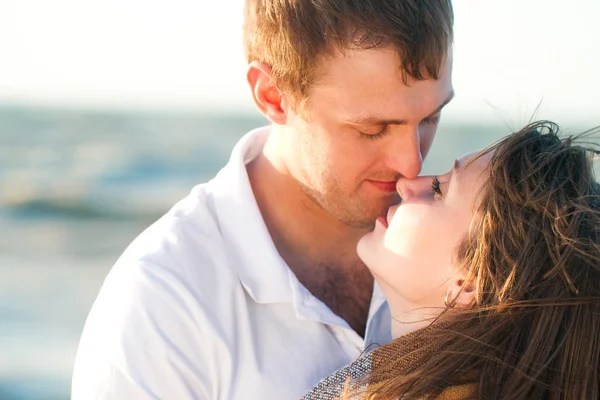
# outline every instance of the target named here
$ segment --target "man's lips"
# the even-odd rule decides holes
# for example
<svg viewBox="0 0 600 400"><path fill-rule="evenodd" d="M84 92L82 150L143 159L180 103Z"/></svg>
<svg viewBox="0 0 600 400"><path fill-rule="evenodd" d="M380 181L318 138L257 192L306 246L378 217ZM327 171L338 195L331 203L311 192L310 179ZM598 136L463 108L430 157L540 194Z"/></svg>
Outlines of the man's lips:
<svg viewBox="0 0 600 400"><path fill-rule="evenodd" d="M370 180L368 181L381 190L387 192L394 192L396 191L396 187L397 181L382 181Z"/></svg>

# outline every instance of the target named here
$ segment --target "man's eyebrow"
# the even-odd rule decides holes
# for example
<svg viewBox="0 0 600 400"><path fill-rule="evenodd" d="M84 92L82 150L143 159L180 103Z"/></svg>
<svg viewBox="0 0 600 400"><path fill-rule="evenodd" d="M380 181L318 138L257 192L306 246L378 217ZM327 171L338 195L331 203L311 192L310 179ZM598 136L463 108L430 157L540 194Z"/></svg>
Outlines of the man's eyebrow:
<svg viewBox="0 0 600 400"><path fill-rule="evenodd" d="M430 116L427 117L430 117L436 114L442 110L454 97L455 96L455 92L453 90L448 97L446 99L435 111L428 115Z"/></svg>
<svg viewBox="0 0 600 400"><path fill-rule="evenodd" d="M372 116L368 116L366 117L360 118L353 120L347 121L350 123L356 125L374 126L377 125L407 125L407 120L387 119L382 119ZM441 111L455 96L455 92L453 90L448 97L442 103L438 108L429 114L426 118L429 118L434 115Z"/></svg>

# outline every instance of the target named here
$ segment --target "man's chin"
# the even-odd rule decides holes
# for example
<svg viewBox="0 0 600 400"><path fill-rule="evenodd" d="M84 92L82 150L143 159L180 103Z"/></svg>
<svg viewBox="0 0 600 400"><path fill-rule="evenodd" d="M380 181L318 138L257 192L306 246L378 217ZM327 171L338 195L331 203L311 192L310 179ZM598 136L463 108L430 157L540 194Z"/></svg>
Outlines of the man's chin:
<svg viewBox="0 0 600 400"><path fill-rule="evenodd" d="M378 210L373 211L373 210L349 217L341 219L340 220L347 225L354 228L361 229L366 231L370 231L374 229L377 218L386 214L389 207L385 207L384 209Z"/></svg>
<svg viewBox="0 0 600 400"><path fill-rule="evenodd" d="M341 222L353 228L361 229L366 231L371 230L375 227L375 222L379 217L387 215L388 208L398 203L399 197L396 192L396 196L377 196L377 198L361 199L362 201L351 204L347 204L329 208L329 213Z"/></svg>

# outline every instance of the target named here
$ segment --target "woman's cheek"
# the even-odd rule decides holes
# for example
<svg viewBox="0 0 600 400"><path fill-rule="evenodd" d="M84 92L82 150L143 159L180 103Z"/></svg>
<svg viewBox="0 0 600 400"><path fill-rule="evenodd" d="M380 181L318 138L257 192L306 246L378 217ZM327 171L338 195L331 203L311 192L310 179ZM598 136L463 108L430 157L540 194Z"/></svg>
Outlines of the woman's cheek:
<svg viewBox="0 0 600 400"><path fill-rule="evenodd" d="M406 220L404 224L401 221L397 224L389 228L384 238L384 247L390 252L400 256L407 257L415 256L427 251L427 248L432 245L432 238L435 233L429 231L422 225L416 224L412 221Z"/></svg>

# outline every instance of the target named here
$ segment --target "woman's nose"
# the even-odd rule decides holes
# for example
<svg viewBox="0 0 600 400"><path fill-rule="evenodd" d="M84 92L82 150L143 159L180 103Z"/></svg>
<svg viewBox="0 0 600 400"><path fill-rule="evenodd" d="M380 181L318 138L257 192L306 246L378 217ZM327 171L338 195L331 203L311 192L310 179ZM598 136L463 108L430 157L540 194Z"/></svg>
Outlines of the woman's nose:
<svg viewBox="0 0 600 400"><path fill-rule="evenodd" d="M428 193L433 192L431 188L433 177L431 176L422 176L411 179L405 177L401 177L397 182L396 188L398 193L403 200L407 199L413 196L421 196Z"/></svg>

